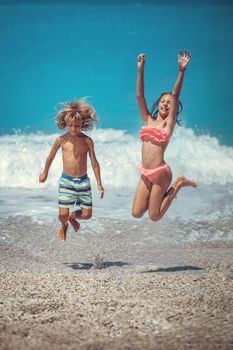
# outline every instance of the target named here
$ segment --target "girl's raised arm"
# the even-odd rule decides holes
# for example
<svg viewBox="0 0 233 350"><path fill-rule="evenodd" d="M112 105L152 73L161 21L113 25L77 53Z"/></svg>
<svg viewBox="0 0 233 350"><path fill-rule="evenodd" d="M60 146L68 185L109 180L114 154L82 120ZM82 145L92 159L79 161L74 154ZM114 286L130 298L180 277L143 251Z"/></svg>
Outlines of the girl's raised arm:
<svg viewBox="0 0 233 350"><path fill-rule="evenodd" d="M138 72L136 88L137 101L138 101L139 108L141 115L144 120L144 121L146 124L150 115L150 114L147 107L146 101L144 95L144 68L146 56L145 54L141 54L137 57L138 67Z"/></svg>
<svg viewBox="0 0 233 350"><path fill-rule="evenodd" d="M172 126L170 127L174 127L175 123L176 123L178 106L179 102L179 98L181 91L183 83L184 75L186 68L191 58L191 54L185 50L184 51L184 55L181 50L178 56L178 60L179 70L178 76L172 91L172 101L171 106L168 117L168 123Z"/></svg>

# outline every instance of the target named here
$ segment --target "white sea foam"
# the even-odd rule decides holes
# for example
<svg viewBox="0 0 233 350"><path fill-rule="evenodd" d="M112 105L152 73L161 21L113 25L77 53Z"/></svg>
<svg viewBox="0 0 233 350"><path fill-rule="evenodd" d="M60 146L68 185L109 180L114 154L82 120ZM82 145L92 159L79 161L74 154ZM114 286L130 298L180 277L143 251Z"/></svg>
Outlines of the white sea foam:
<svg viewBox="0 0 233 350"><path fill-rule="evenodd" d="M166 155L166 160L172 169L174 177L181 174L194 179L200 183L209 184L222 184L233 183L233 148L220 145L217 139L206 135L198 136L191 130L183 127L176 130L171 142L168 147ZM12 135L4 135L0 137L1 154L0 171L0 188L30 188L49 187L57 185L57 180L62 170L62 164L60 151L52 164L47 181L44 185L38 184L38 175L43 169L46 158L54 141L58 135L54 134L50 135L41 133L27 134L19 134ZM140 162L140 153L141 143L137 135L131 135L122 130L106 129L98 129L91 132L90 136L94 139L96 154L101 166L102 179L105 186L116 189L124 187L133 188L136 186L139 176L137 166ZM89 175L92 179L94 178L92 170L90 168Z"/></svg>

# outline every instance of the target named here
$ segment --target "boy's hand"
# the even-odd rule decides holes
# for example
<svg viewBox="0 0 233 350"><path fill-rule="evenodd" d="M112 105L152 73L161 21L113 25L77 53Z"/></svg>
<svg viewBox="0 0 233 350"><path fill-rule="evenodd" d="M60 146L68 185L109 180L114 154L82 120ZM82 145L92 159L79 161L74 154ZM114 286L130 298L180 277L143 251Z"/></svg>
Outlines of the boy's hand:
<svg viewBox="0 0 233 350"><path fill-rule="evenodd" d="M100 193L100 198L102 199L104 196L104 187L103 189L102 185L98 185L98 189Z"/></svg>
<svg viewBox="0 0 233 350"><path fill-rule="evenodd" d="M40 174L39 177L39 182L45 182L47 178L47 176L48 174L44 172Z"/></svg>

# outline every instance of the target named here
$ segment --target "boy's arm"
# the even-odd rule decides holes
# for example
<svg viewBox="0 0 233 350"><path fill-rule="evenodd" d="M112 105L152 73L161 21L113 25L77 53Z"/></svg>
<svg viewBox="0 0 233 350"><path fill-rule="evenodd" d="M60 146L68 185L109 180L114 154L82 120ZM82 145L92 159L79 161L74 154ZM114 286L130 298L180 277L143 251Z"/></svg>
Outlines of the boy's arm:
<svg viewBox="0 0 233 350"><path fill-rule="evenodd" d="M148 118L150 114L148 110L144 94L144 69L145 61L146 57L145 54L141 54L137 57L138 65L138 71L136 87L136 92L139 109L142 117L145 123L147 123L148 119Z"/></svg>
<svg viewBox="0 0 233 350"><path fill-rule="evenodd" d="M174 127L175 123L176 123L178 106L179 102L179 98L181 91L183 83L184 75L186 68L190 60L191 56L189 52L184 51L183 55L181 50L178 56L178 57L178 59L179 71L178 76L172 91L172 100L171 107L169 113L168 120L168 124L170 121L171 127Z"/></svg>
<svg viewBox="0 0 233 350"><path fill-rule="evenodd" d="M97 186L100 193L100 198L103 198L104 194L104 190L102 185L100 171L100 167L98 161L97 161L94 149L94 144L91 138L89 136L87 140L88 146L88 150L91 162L91 163L94 173L97 182Z"/></svg>
<svg viewBox="0 0 233 350"><path fill-rule="evenodd" d="M45 163L44 170L39 176L39 182L45 182L47 178L49 169L55 157L58 150L61 146L61 139L62 138L58 137L55 142L47 158Z"/></svg>

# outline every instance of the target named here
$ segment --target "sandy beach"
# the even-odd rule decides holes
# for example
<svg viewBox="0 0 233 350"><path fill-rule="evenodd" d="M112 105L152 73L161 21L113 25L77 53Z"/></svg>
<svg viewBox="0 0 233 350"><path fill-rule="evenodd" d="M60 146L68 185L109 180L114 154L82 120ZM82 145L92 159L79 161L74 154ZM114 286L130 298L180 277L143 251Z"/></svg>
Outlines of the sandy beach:
<svg viewBox="0 0 233 350"><path fill-rule="evenodd" d="M79 233L74 233L70 228L66 242L58 242L55 238L55 233L58 227L58 223L47 225L25 217L12 217L1 221L1 265L0 272L1 284L0 350L55 349L217 349L233 349L233 260L231 243L211 243L176 245L158 243L159 233L163 233L163 223L155 225L147 220L135 221L102 219L90 224L84 222ZM94 265L102 262L102 269L95 269ZM98 225L98 235L94 232ZM158 233L154 232L157 226Z"/></svg>

